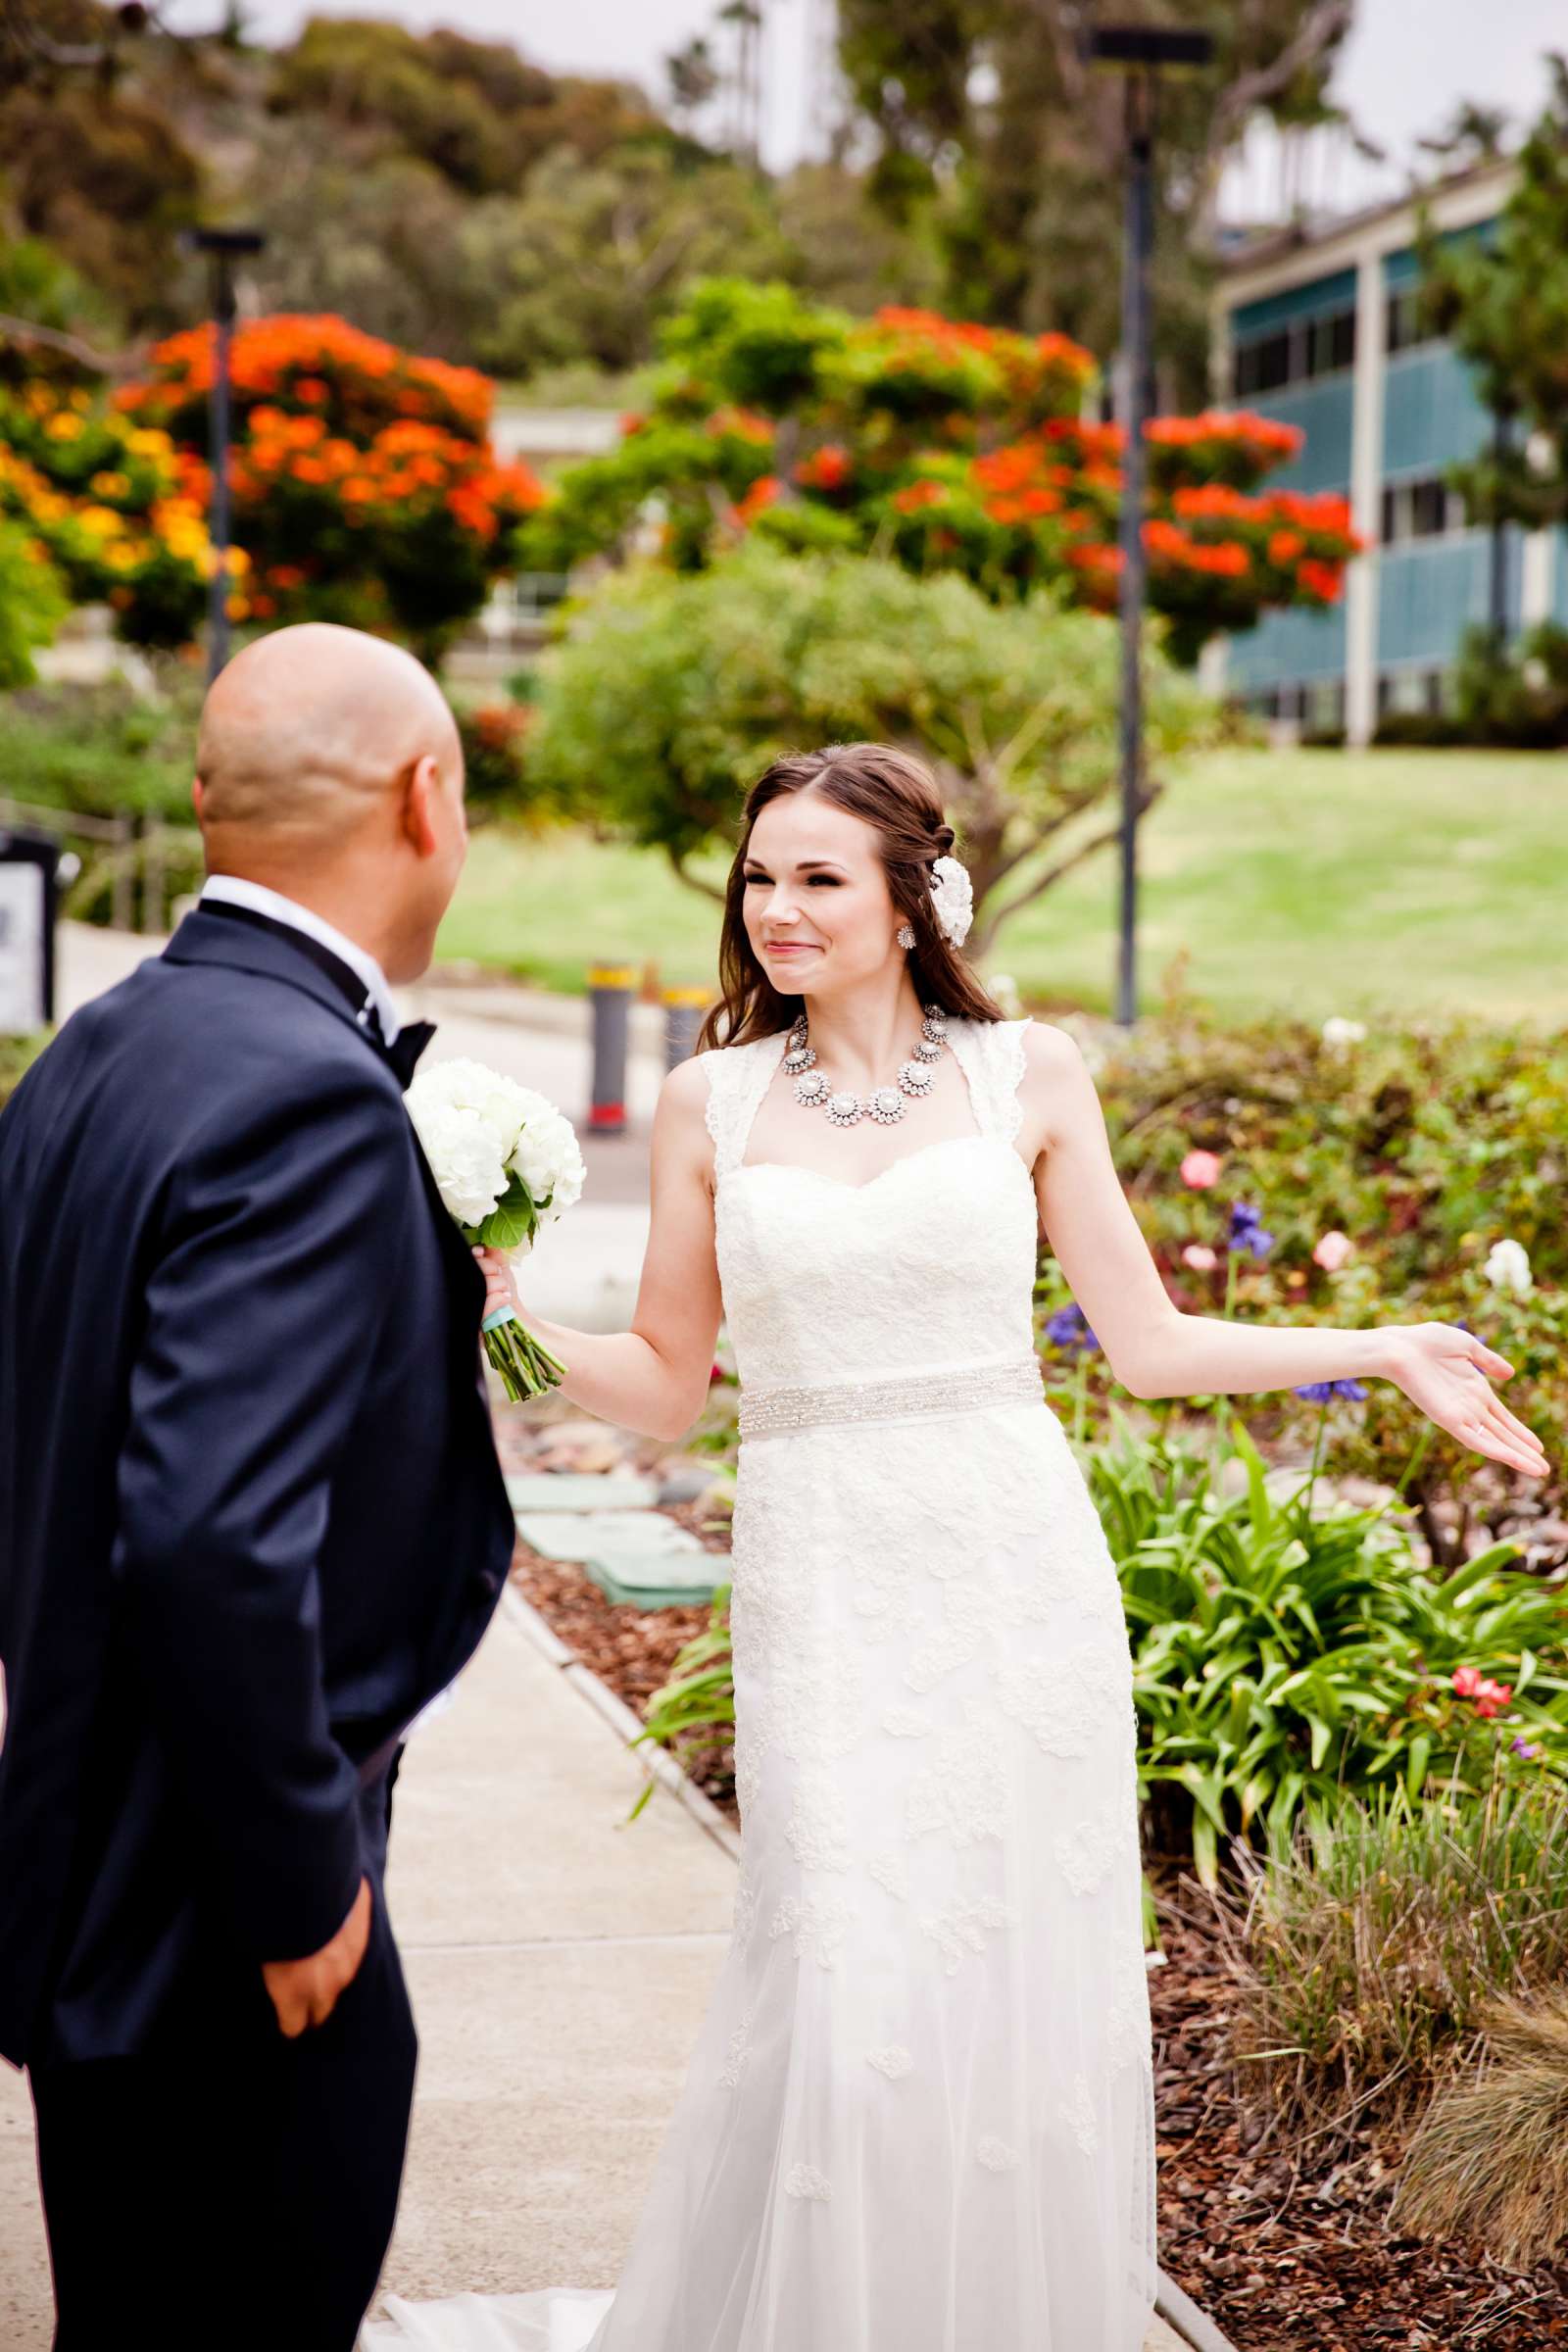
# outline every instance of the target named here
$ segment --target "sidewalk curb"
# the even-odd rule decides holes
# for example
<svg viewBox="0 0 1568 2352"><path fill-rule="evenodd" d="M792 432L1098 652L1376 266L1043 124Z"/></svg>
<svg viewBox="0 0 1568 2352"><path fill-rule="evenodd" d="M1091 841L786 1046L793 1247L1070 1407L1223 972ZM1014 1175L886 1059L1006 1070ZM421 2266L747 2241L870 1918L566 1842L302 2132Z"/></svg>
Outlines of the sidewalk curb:
<svg viewBox="0 0 1568 2352"><path fill-rule="evenodd" d="M1196 2352L1239 2352L1237 2348L1178 2285L1161 2271L1156 2271L1157 2284L1154 2310Z"/></svg>
<svg viewBox="0 0 1568 2352"><path fill-rule="evenodd" d="M502 1596L502 1610L627 1746L646 1729L630 1708L560 1640L543 1616L511 1582ZM641 1752L647 1771L677 1799L710 1838L738 1865L741 1853L740 1836L708 1795L696 1787L667 1751L653 1742Z"/></svg>
<svg viewBox="0 0 1568 2352"><path fill-rule="evenodd" d="M501 1609L625 1743L644 1729L630 1708L564 1643L540 1613L510 1581L503 1594ZM714 1803L691 1782L668 1752L655 1744L648 1751L648 1768L735 1863L741 1858L741 1838ZM1154 2311L1194 2352L1239 2352L1179 2286L1158 2270Z"/></svg>

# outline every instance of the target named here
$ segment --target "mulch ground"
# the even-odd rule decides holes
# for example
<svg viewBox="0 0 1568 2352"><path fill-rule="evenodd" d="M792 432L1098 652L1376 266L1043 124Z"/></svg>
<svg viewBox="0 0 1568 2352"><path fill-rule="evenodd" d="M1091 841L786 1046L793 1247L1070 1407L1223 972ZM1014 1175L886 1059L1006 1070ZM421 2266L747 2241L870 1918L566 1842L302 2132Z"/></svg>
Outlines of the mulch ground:
<svg viewBox="0 0 1568 2352"><path fill-rule="evenodd" d="M1235 1987L1205 1898L1175 1867L1154 1862L1151 1867L1167 1963L1152 1972L1161 2265L1242 2352L1537 2352L1568 2344L1568 2264L1510 2274L1474 2249L1395 2236L1386 2224L1401 2146L1372 2126L1331 2151L1286 2143L1238 2099L1230 2045ZM610 1604L575 1564L546 1561L519 1543L514 1580L564 1642L641 1716L684 1643L708 1625L706 1607L649 1610ZM509 1467L590 1467L580 1423L552 1440L548 1431L519 1442ZM733 1755L727 1746L682 1757L692 1777L734 1820ZM728 1550L728 1519L690 1502L669 1508L710 1550ZM658 1457L631 1446L615 1466L657 1469Z"/></svg>
<svg viewBox="0 0 1568 2352"><path fill-rule="evenodd" d="M1371 2130L1316 2160L1310 2147L1285 2147L1236 2099L1229 2038L1234 1992L1215 1932L1202 1921L1203 1897L1172 1872L1154 1872L1167 1966L1152 1971L1160 2264L1243 2352L1524 2352L1568 2343L1568 2266L1544 2266L1525 2276L1504 2271L1474 2250L1393 2235L1386 2225L1400 2142Z"/></svg>

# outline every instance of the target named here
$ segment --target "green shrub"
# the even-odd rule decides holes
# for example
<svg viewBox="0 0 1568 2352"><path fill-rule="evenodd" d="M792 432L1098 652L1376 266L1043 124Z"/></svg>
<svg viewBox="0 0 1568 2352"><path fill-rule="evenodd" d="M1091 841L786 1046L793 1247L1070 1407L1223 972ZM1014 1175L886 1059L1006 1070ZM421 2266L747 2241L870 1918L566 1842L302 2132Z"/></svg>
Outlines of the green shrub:
<svg viewBox="0 0 1568 2352"><path fill-rule="evenodd" d="M155 814L172 823L191 823L190 792L195 726L200 698L199 682L172 665L170 690L158 703L147 700L125 682L31 688L9 697L5 706L5 795L11 799L99 816Z"/></svg>
<svg viewBox="0 0 1568 2352"><path fill-rule="evenodd" d="M1116 1442L1093 1455L1090 1482L1118 1570L1133 1643L1141 1781L1162 1835L1188 1837L1200 1880L1217 1883L1220 1837L1285 1832L1304 1808L1397 1786L1414 1799L1435 1786L1477 1799L1496 1779L1568 1778L1568 1682L1557 1670L1568 1626L1568 1599L1557 1586L1514 1569L1520 1555L1508 1544L1491 1547L1446 1578L1421 1565L1402 1510L1340 1505L1313 1514L1310 1478L1283 1498L1271 1491L1260 1455L1236 1424L1232 1458L1246 1471L1243 1492L1226 1494L1226 1464L1182 1442L1138 1443L1119 1423ZM1462 1696L1452 1678L1468 1670L1507 1695Z"/></svg>

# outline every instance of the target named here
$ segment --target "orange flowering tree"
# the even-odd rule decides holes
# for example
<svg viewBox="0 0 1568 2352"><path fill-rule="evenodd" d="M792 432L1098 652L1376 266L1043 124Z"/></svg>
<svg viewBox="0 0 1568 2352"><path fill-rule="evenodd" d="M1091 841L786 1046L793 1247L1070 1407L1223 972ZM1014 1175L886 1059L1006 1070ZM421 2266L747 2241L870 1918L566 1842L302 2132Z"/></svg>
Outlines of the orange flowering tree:
<svg viewBox="0 0 1568 2352"><path fill-rule="evenodd" d="M1105 610L1116 603L1123 433L1084 415L1098 372L1090 354L1062 335L1026 336L909 310L886 310L859 323L804 302L787 288L717 279L701 285L664 336L666 358L650 410L624 418L618 449L568 471L526 534L534 563L563 567L588 553L623 551L654 527L676 569L700 569L749 535L794 550L891 554L919 573L957 569L997 601L1048 584L1068 601ZM1295 429L1250 415L1219 412L1152 419L1148 428L1150 494L1146 535L1152 606L1166 617L1171 654L1189 664L1214 631L1248 629L1270 608L1334 602L1355 545L1344 500L1266 490L1264 477L1299 446Z"/></svg>
<svg viewBox="0 0 1568 2352"><path fill-rule="evenodd" d="M0 515L21 530L63 600L74 603L107 602L115 611L120 635L139 645L171 647L189 641L203 613L214 561L198 494L187 464L167 432L139 424L79 385L42 379L0 391Z"/></svg>
<svg viewBox="0 0 1568 2352"><path fill-rule="evenodd" d="M400 350L332 317L276 316L239 326L231 348L234 430L231 477L234 539L249 559L243 612L261 621L328 618L401 634L432 662L483 602L493 578L513 567L517 528L545 495L529 468L501 462L488 439L494 386L478 372ZM116 395L122 414L166 432L179 450L198 499L211 502L207 434L215 338L209 325L175 335L154 349L150 378Z"/></svg>

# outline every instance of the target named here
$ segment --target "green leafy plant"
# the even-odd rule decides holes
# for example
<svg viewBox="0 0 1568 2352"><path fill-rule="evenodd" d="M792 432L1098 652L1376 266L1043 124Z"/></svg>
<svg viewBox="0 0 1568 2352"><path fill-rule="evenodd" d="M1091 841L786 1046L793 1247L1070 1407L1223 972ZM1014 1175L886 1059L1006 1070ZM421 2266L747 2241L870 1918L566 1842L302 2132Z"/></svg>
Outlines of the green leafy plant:
<svg viewBox="0 0 1568 2352"><path fill-rule="evenodd" d="M729 1625L730 1585L726 1583L715 1590L708 1627L684 1645L674 1660L668 1680L650 1697L645 1710L645 1729L629 1743L632 1747L655 1741L684 1760L733 1737L735 1721L733 1664ZM648 1802L657 1784L651 1774L627 1820L636 1819Z"/></svg>
<svg viewBox="0 0 1568 2352"><path fill-rule="evenodd" d="M1494 1544L1446 1578L1419 1561L1402 1508L1341 1505L1313 1514L1311 1477L1284 1496L1274 1491L1257 1450L1239 1423L1215 1460L1185 1440L1135 1441L1118 1418L1114 1442L1092 1457L1091 1483L1117 1567L1133 1642L1142 1789L1184 1793L1191 1807L1156 1805L1165 1833L1186 1836L1201 1883L1218 1883L1220 1838L1286 1831L1308 1803L1329 1809L1346 1796L1400 1787L1414 1799L1433 1787L1479 1798L1498 1771L1531 1780L1568 1778L1568 1682L1557 1669L1568 1628L1568 1600L1557 1587L1515 1570L1516 1548ZM1240 1492L1225 1493L1228 1460L1244 1473Z"/></svg>

